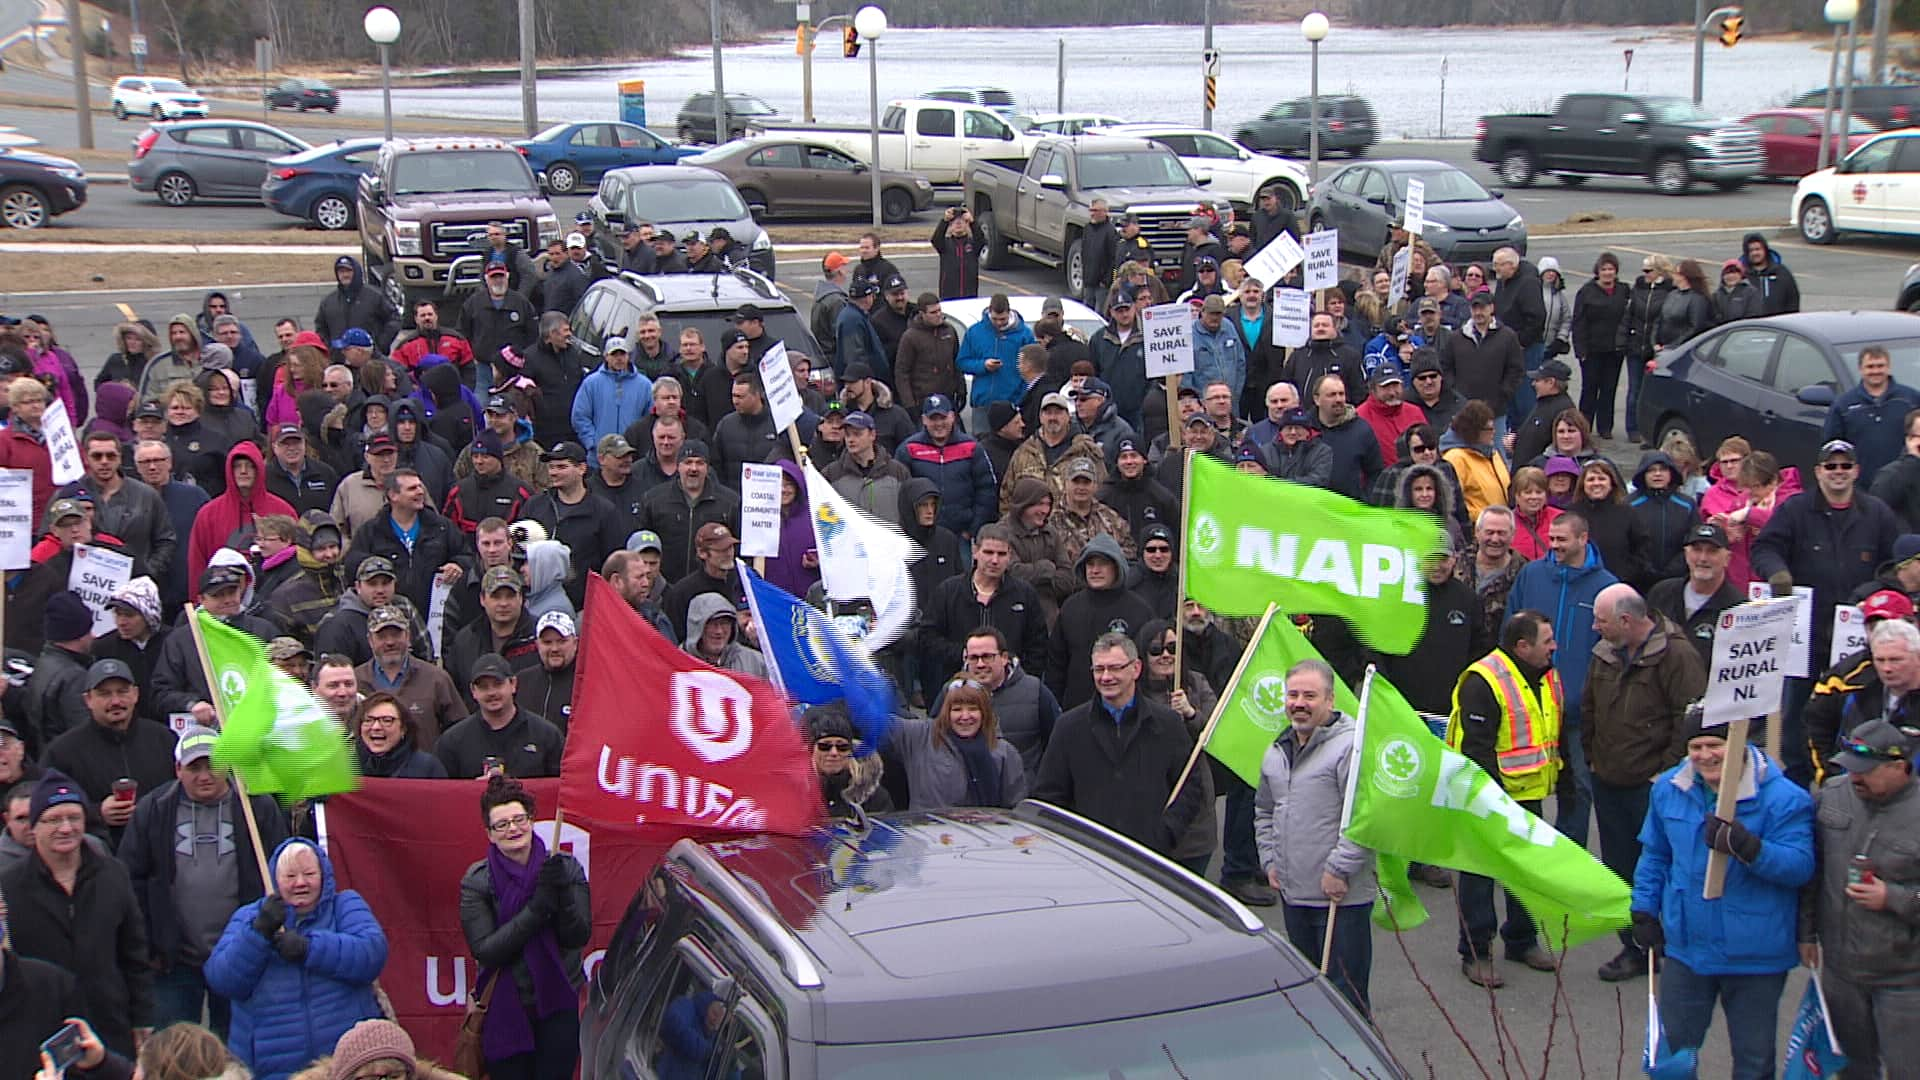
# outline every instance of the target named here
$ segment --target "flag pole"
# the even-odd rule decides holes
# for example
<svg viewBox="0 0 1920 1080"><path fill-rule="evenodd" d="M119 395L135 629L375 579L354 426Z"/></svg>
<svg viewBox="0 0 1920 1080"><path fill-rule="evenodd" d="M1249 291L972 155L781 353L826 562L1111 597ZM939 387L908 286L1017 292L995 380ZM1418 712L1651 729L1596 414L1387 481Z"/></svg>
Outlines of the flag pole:
<svg viewBox="0 0 1920 1080"><path fill-rule="evenodd" d="M1740 786L1746 769L1751 719L1743 718L1731 722L1728 729L1727 746L1714 816L1726 821L1735 820ZM1723 893L1729 856L1718 849L1710 850L1702 898L1709 900L1719 899ZM1769 728L1778 729L1778 715L1769 717Z"/></svg>
<svg viewBox="0 0 1920 1080"><path fill-rule="evenodd" d="M1188 552L1190 546L1188 534L1192 501L1191 482L1194 455L1183 446L1180 451L1183 457L1181 513L1178 562L1176 570L1177 582L1175 609L1172 616L1172 625L1175 631L1174 662L1172 690L1182 690L1185 629L1184 624ZM1168 376L1170 391L1177 376ZM1194 762L1190 759L1186 770L1191 771ZM1170 442L1178 433L1170 430ZM1183 772L1181 782L1185 780L1187 772ZM1180 790L1176 784L1175 795ZM1210 721L1208 732L1213 729Z"/></svg>
<svg viewBox="0 0 1920 1080"><path fill-rule="evenodd" d="M235 771L230 781L239 798L242 813L256 859L265 894L271 896L276 894L276 884L272 877L258 824L251 801L241 777ZM209 702L215 713L217 728L224 730L225 719L223 706L201 626L198 620L198 606L190 603L186 607L186 621L190 629L208 693Z"/></svg>
<svg viewBox="0 0 1920 1080"><path fill-rule="evenodd" d="M1370 664L1367 669L1359 699L1359 712L1349 757L1349 772L1344 794L1340 829L1343 834L1349 823L1360 766L1360 755L1363 744L1365 724L1370 701L1371 686L1376 674L1376 667ZM1329 898L1327 926L1324 933L1321 961L1318 969L1323 976L1328 973L1332 945L1340 905Z"/></svg>
<svg viewBox="0 0 1920 1080"><path fill-rule="evenodd" d="M1205 749L1255 652L1255 648L1277 611L1277 605L1270 603L1265 614L1256 628L1248 647L1244 650L1224 690L1220 692L1209 720L1196 740L1192 751L1163 809L1171 806L1178 796ZM1179 667L1176 658L1176 673Z"/></svg>

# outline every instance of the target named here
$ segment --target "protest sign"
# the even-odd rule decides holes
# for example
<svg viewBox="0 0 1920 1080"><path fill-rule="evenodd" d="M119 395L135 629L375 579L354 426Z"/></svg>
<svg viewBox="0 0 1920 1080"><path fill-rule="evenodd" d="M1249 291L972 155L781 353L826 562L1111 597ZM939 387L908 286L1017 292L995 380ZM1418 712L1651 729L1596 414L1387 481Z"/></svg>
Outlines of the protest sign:
<svg viewBox="0 0 1920 1080"><path fill-rule="evenodd" d="M31 564L31 550L34 525L32 506L32 472L24 469L0 469L0 570L27 569Z"/></svg>
<svg viewBox="0 0 1920 1080"><path fill-rule="evenodd" d="M1282 232L1243 265L1249 275L1265 285L1276 285L1296 266L1304 259L1305 253L1299 242L1290 233Z"/></svg>
<svg viewBox="0 0 1920 1080"><path fill-rule="evenodd" d="M107 603L112 594L125 586L132 578L133 560L131 556L101 548L83 544L74 546L68 586L88 607L95 615L93 634L103 636L115 632L115 621Z"/></svg>
<svg viewBox="0 0 1920 1080"><path fill-rule="evenodd" d="M1797 606L1791 647L1788 651L1786 673L1787 677L1812 677L1815 673L1812 669L1811 649L1814 608L1812 587L1806 586L1795 586L1793 596ZM1764 580L1750 583L1748 587L1749 600L1767 599L1772 595L1770 585Z"/></svg>
<svg viewBox="0 0 1920 1080"><path fill-rule="evenodd" d="M1834 612L1830 654L1828 660L1829 666L1835 665L1848 656L1868 648L1868 628L1860 607L1852 605L1837 605Z"/></svg>
<svg viewBox="0 0 1920 1080"><path fill-rule="evenodd" d="M1148 307L1139 312L1144 336L1144 353L1145 373L1150 379L1193 372L1195 364L1191 328L1194 316L1191 306L1182 302Z"/></svg>
<svg viewBox="0 0 1920 1080"><path fill-rule="evenodd" d="M1394 256L1391 263L1391 275L1389 299L1389 306L1398 306L1406 296L1410 269L1411 245L1401 248Z"/></svg>
<svg viewBox="0 0 1920 1080"><path fill-rule="evenodd" d="M1709 726L1761 716L1779 710L1784 679L1790 672L1790 649L1797 616L1796 602L1791 599L1760 599L1724 610L1718 617L1709 672L1709 680L1703 703Z"/></svg>
<svg viewBox="0 0 1920 1080"><path fill-rule="evenodd" d="M443 582L436 576L430 591L429 608L427 615L429 634L432 651L436 662L444 663L444 633L446 617L446 611L452 590L452 585Z"/></svg>
<svg viewBox="0 0 1920 1080"><path fill-rule="evenodd" d="M57 486L80 480L85 474L75 431L63 401L56 396L49 401L42 420L42 428L45 446L51 459L52 482Z"/></svg>
<svg viewBox="0 0 1920 1080"><path fill-rule="evenodd" d="M779 556L781 504L783 470L776 464L742 463L741 469L740 491L741 495L739 555L746 557Z"/></svg>
<svg viewBox="0 0 1920 1080"><path fill-rule="evenodd" d="M1281 288L1273 291L1273 304L1274 344L1287 347L1303 347L1309 340L1312 310L1311 295L1303 289Z"/></svg>
<svg viewBox="0 0 1920 1080"><path fill-rule="evenodd" d="M1335 287L1338 281L1338 231L1330 229L1312 233L1307 236L1304 250L1305 254L1304 286L1308 291Z"/></svg>
<svg viewBox="0 0 1920 1080"><path fill-rule="evenodd" d="M776 431L784 430L798 419L803 411L804 406L791 369L791 364L783 343L775 343L759 361L759 370L766 397L766 403Z"/></svg>
<svg viewBox="0 0 1920 1080"><path fill-rule="evenodd" d="M1424 226L1424 181L1418 177L1408 177L1403 227L1412 237L1418 237L1422 234Z"/></svg>

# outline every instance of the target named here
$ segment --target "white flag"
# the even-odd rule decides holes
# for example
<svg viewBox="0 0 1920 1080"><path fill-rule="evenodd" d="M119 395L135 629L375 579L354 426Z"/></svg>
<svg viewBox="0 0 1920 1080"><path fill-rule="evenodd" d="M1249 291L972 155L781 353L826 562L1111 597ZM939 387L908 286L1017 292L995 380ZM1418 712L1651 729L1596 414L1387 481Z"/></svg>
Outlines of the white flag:
<svg viewBox="0 0 1920 1080"><path fill-rule="evenodd" d="M804 466L810 513L814 527L823 587L829 598L844 602L867 598L872 603L876 617L863 642L871 652L897 640L912 624L916 610L914 586L907 566L924 554L917 544L894 527L871 518L850 503L810 463Z"/></svg>

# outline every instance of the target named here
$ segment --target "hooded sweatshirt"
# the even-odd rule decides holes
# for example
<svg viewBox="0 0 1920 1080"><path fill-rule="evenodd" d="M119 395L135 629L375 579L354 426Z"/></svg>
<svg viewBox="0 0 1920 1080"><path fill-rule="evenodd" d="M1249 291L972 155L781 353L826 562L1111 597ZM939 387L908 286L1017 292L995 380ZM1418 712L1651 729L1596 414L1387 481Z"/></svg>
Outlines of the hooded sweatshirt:
<svg viewBox="0 0 1920 1080"><path fill-rule="evenodd" d="M924 478L913 478L901 488L898 498L898 510L902 531L919 545L924 554L909 565L919 607L928 608L938 584L963 570L963 545L956 534L936 521L932 527L922 526L914 509L926 498L939 499L938 489L932 481Z"/></svg>
<svg viewBox="0 0 1920 1080"><path fill-rule="evenodd" d="M347 329L356 328L364 330L372 337L377 347L383 348L390 344L398 328L398 316L379 289L368 288L360 262L350 256L342 256L335 261L335 268L350 267L352 274L347 285L338 285L322 299L314 318L314 329L330 347Z"/></svg>
<svg viewBox="0 0 1920 1080"><path fill-rule="evenodd" d="M200 510L190 535L187 566L191 593L197 599L200 575L216 551L223 547L234 532L251 524L256 516L278 514L294 517L298 514L291 505L268 491L262 454L253 442L240 442L228 452L225 468L226 489ZM234 482L234 462L243 458L251 462L256 470L256 478L250 493L243 496Z"/></svg>
<svg viewBox="0 0 1920 1080"><path fill-rule="evenodd" d="M198 327L194 316L183 313L173 316L168 322L165 335L159 344L166 345L171 340L170 333L174 325L184 326L193 337L194 349L191 355L181 356L170 350L155 357L148 362L141 374L138 386L138 398L143 401L158 399L169 385L178 380L190 380L200 367Z"/></svg>
<svg viewBox="0 0 1920 1080"><path fill-rule="evenodd" d="M1049 641L1047 683L1065 710L1093 699L1094 691L1089 664L1082 659L1090 656L1094 641L1109 630L1132 636L1154 618L1154 612L1137 596L1124 588L1129 563L1117 541L1110 535L1102 533L1092 537L1074 566L1083 584L1086 580L1086 565L1092 557L1105 557L1115 568L1111 585L1101 589L1085 587L1063 601Z"/></svg>
<svg viewBox="0 0 1920 1080"><path fill-rule="evenodd" d="M132 443L135 438L130 426L130 417L134 400L134 390L129 384L118 382L103 382L98 385L95 392L96 415L86 426L86 433L103 432L113 434L123 445Z"/></svg>
<svg viewBox="0 0 1920 1080"><path fill-rule="evenodd" d="M482 410L482 403L461 377L462 371L441 354L427 354L414 370L417 384L413 397L421 406L431 432L457 451L471 445Z"/></svg>
<svg viewBox="0 0 1920 1080"><path fill-rule="evenodd" d="M1742 242L1742 259L1749 284L1761 294L1763 313L1769 315L1798 312L1802 306L1795 276L1785 265L1762 233L1753 232L1745 235ZM1766 255L1762 266L1756 266L1745 257L1745 253L1754 242L1761 243Z"/></svg>
<svg viewBox="0 0 1920 1080"><path fill-rule="evenodd" d="M795 485L798 493L792 503L782 507L780 515L779 553L766 559L764 578L791 595L802 597L807 596L807 590L820 579L819 567L805 565L805 556L816 551L816 539L814 534L804 473L795 462L783 460L778 463L787 480Z"/></svg>
<svg viewBox="0 0 1920 1080"><path fill-rule="evenodd" d="M164 350L158 335L143 322L134 320L116 325L113 339L116 344L123 344L127 334L134 334L140 343L138 350L130 353L124 350L115 352L110 355L95 378L96 387L115 380L138 386L149 362Z"/></svg>
<svg viewBox="0 0 1920 1080"><path fill-rule="evenodd" d="M682 644L683 652L721 669L765 678L767 674L764 660L759 652L739 643L738 617L732 601L719 593L705 592L690 599L687 615L687 634ZM707 625L712 619L723 616L732 619L735 624L734 636L722 649L717 660L707 658L698 648Z"/></svg>
<svg viewBox="0 0 1920 1080"><path fill-rule="evenodd" d="M550 611L560 611L577 618L577 614L565 590L565 586L570 566L570 551L564 544L550 539L526 544L528 589L524 608L535 621Z"/></svg>
<svg viewBox="0 0 1920 1080"><path fill-rule="evenodd" d="M1655 450L1644 454L1633 477L1635 492L1630 498L1629 505L1647 533L1651 546L1643 557L1648 569L1644 581L1649 586L1659 579L1685 573L1684 550L1690 530L1698 522L1698 508L1693 500L1678 492L1680 471L1667 453ZM1653 465L1665 465L1674 477L1665 490L1657 492L1647 489L1645 475Z"/></svg>

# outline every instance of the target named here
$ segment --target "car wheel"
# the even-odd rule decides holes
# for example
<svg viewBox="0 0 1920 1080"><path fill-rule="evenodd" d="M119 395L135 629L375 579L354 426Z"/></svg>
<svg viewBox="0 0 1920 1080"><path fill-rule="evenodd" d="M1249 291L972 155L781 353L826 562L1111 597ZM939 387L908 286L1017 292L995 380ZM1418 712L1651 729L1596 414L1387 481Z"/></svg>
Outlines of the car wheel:
<svg viewBox="0 0 1920 1080"><path fill-rule="evenodd" d="M381 282L381 288L384 295L395 310L406 311L411 310L409 303L409 290L402 285L397 274L390 271L383 276Z"/></svg>
<svg viewBox="0 0 1920 1080"><path fill-rule="evenodd" d="M1568 188L1578 188L1586 182L1587 177L1581 174L1559 173L1555 177L1561 185Z"/></svg>
<svg viewBox="0 0 1920 1080"><path fill-rule="evenodd" d="M1275 177L1265 181L1254 189L1256 193L1262 190L1271 189L1277 194L1280 208L1289 214L1296 214L1302 203L1301 193L1289 182L1281 178Z"/></svg>
<svg viewBox="0 0 1920 1080"><path fill-rule="evenodd" d="M1675 196L1685 194L1691 185L1691 178L1685 158L1675 155L1668 155L1658 160L1653 167L1651 179L1657 190L1662 194Z"/></svg>
<svg viewBox="0 0 1920 1080"><path fill-rule="evenodd" d="M1501 157L1499 171L1502 180L1510 186L1523 188L1531 185L1535 174L1534 160L1531 152L1524 148L1517 147L1507 150Z"/></svg>
<svg viewBox="0 0 1920 1080"><path fill-rule="evenodd" d="M547 185L551 194L564 195L573 193L579 184L579 173L571 164L559 163L550 167L547 171Z"/></svg>
<svg viewBox="0 0 1920 1080"><path fill-rule="evenodd" d="M355 219L355 208L349 200L337 194L328 194L316 199L310 210L310 217L314 224L323 230L334 231L344 230L353 226Z"/></svg>
<svg viewBox="0 0 1920 1080"><path fill-rule="evenodd" d="M112 112L116 120L125 121L128 117L128 113L123 102L116 100L112 104Z"/></svg>
<svg viewBox="0 0 1920 1080"><path fill-rule="evenodd" d="M983 265L989 269L998 269L1007 267L1011 257L1010 247L1006 238L998 226L993 210L990 206L984 206L976 214L984 240Z"/></svg>
<svg viewBox="0 0 1920 1080"><path fill-rule="evenodd" d="M1815 197L1806 200L1802 205L1799 216L1799 228L1803 239L1812 244L1823 245L1831 244L1837 239L1837 231L1834 227L1829 206L1823 199Z"/></svg>
<svg viewBox="0 0 1920 1080"><path fill-rule="evenodd" d="M44 225L52 216L49 202L38 190L25 186L12 186L0 190L0 224L12 229L35 229Z"/></svg>
<svg viewBox="0 0 1920 1080"><path fill-rule="evenodd" d="M156 103L151 108L151 115L154 120L161 121L165 119L164 111L161 105Z"/></svg>
<svg viewBox="0 0 1920 1080"><path fill-rule="evenodd" d="M181 171L167 172L155 181L155 192L162 203L171 207L183 207L189 205L197 195L197 189L193 179Z"/></svg>
<svg viewBox="0 0 1920 1080"><path fill-rule="evenodd" d="M1316 212L1310 216L1309 225L1309 232L1318 232L1325 231L1328 227L1325 218L1320 214Z"/></svg>
<svg viewBox="0 0 1920 1080"><path fill-rule="evenodd" d="M1085 277L1084 240L1077 235L1068 245L1062 265L1065 287L1069 295L1077 298L1083 294Z"/></svg>
<svg viewBox="0 0 1920 1080"><path fill-rule="evenodd" d="M891 224L904 223L912 217L914 199L905 189L895 188L882 190L881 199L881 214L883 222Z"/></svg>

